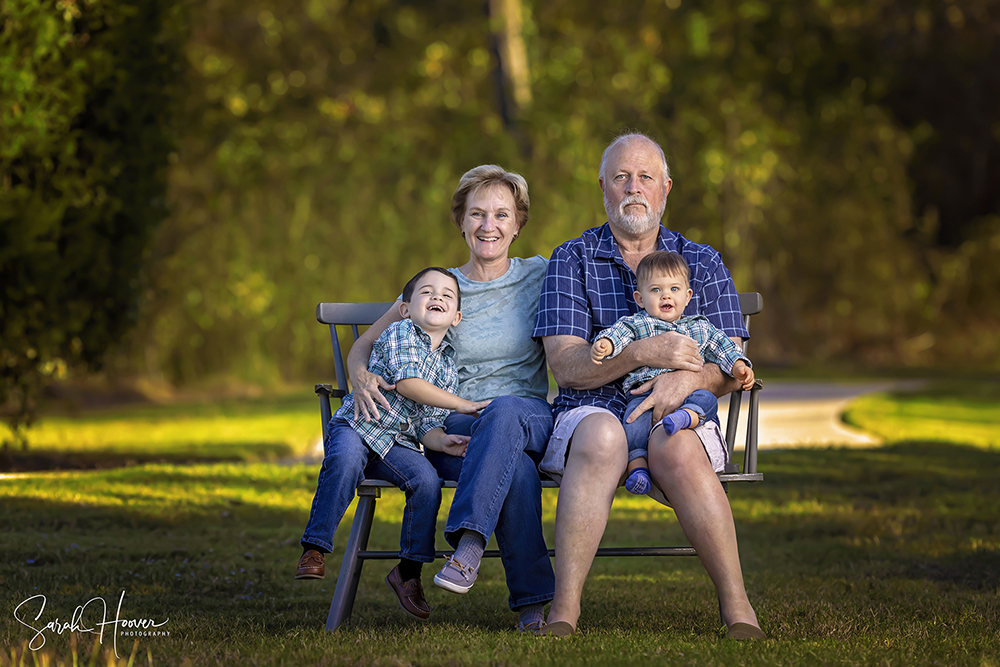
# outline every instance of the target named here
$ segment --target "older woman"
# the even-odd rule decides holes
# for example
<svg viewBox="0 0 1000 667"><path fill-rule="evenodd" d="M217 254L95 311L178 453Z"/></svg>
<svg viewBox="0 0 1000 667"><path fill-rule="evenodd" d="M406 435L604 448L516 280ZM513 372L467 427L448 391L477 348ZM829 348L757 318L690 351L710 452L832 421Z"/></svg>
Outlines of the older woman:
<svg viewBox="0 0 1000 667"><path fill-rule="evenodd" d="M491 534L496 535L509 591L509 606L519 613L521 630L535 630L543 624L543 606L554 597L554 576L541 528L541 486L536 466L544 451L552 429L545 356L541 345L531 337L547 261L539 256L526 259L509 256L509 248L528 220L529 202L527 185L523 177L491 164L470 169L461 179L453 198L451 217L470 249L469 262L451 271L458 279L462 294L462 322L449 332L449 341L456 351L460 396L475 401L494 399L478 418L453 413L446 422L447 432L471 436L445 531L445 539L457 550L434 579L436 584L452 592L466 593L475 582L484 548ZM349 354L348 365L353 380L356 408L366 415L377 415L378 405L388 406L378 388L391 388L384 379L366 371L373 340L392 322L400 318L394 306L359 339Z"/></svg>

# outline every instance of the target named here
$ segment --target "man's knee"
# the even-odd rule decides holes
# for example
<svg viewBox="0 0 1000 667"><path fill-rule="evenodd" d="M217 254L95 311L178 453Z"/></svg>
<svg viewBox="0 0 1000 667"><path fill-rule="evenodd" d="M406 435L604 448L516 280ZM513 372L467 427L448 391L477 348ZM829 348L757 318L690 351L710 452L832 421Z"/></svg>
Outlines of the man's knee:
<svg viewBox="0 0 1000 667"><path fill-rule="evenodd" d="M663 429L656 429L650 437L648 450L650 469L670 474L682 473L692 465L708 464L708 459L701 440L693 430L683 430L672 436L667 436Z"/></svg>
<svg viewBox="0 0 1000 667"><path fill-rule="evenodd" d="M570 457L585 464L624 468L627 460L627 445L625 432L620 421L610 414L600 413L587 416L574 431L570 446Z"/></svg>

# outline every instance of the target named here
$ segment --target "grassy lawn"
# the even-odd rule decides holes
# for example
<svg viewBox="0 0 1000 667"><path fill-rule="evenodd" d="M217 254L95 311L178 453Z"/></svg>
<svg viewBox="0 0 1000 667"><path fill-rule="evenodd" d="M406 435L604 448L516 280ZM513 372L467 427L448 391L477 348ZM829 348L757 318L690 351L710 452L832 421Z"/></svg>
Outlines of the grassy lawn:
<svg viewBox="0 0 1000 667"><path fill-rule="evenodd" d="M151 404L134 407L92 410L76 415L47 415L27 433L30 445L27 453L15 448L9 451L7 469L24 469L105 467L156 462L220 461L270 461L307 454L320 435L318 399L309 388L298 392L263 398L231 399L210 403ZM0 423L0 442L10 438L10 430Z"/></svg>
<svg viewBox="0 0 1000 667"><path fill-rule="evenodd" d="M1000 381L976 382L952 380L933 384L928 390L902 394L874 394L855 400L843 416L849 424L876 434L889 441L916 440L965 443L993 449L1000 449Z"/></svg>
<svg viewBox="0 0 1000 667"><path fill-rule="evenodd" d="M118 638L119 664L190 665L223 664L256 665L617 665L625 663L679 665L1000 665L1000 452L986 447L908 440L879 448L764 451L759 455L765 483L730 487L748 590L771 641L749 644L724 641L711 584L696 558L597 559L587 582L579 637L549 641L515 633L516 616L508 610L500 563L485 560L477 586L465 597L427 586L433 617L426 625L404 615L382 580L392 562L367 563L352 619L336 634L323 629L350 517L341 525L326 581L293 581L292 577L315 482L315 465L262 462L220 462L185 465L151 463L116 469L20 473L0 478L0 665L115 664L110 629L100 645L92 632L45 630L45 646L33 653L27 646L47 622L69 623L76 607L100 596L113 616L123 589L122 619L154 619L169 636ZM619 491L604 545L677 544L685 542L671 511ZM398 542L402 494L387 491L379 502L371 547L391 550ZM543 522L551 541L556 495L547 490ZM266 422L266 404L250 411ZM99 602L87 606L87 619L98 613ZM115 423L128 423L128 414L120 413ZM317 417L306 407L309 425Z"/></svg>

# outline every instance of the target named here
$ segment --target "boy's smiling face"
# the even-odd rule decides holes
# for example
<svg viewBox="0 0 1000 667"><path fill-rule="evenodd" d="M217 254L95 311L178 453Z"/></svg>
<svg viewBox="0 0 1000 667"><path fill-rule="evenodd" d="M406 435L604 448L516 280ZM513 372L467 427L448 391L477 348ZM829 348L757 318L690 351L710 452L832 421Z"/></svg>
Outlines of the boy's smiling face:
<svg viewBox="0 0 1000 667"><path fill-rule="evenodd" d="M428 333L442 332L459 323L461 319L461 314L458 309L458 281L452 276L443 274L437 271L429 271L417 280L410 301L400 304L400 312L403 317L410 319Z"/></svg>
<svg viewBox="0 0 1000 667"><path fill-rule="evenodd" d="M662 272L657 272L641 285L639 291L634 292L634 298L638 306L642 308L651 316L664 321L673 322L681 318L693 294L685 277L681 274L669 274Z"/></svg>

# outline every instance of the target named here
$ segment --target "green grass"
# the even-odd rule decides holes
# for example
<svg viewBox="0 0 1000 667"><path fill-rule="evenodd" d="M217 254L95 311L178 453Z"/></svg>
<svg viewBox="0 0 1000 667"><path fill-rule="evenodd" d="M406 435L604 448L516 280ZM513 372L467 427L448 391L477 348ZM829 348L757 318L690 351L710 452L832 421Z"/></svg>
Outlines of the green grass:
<svg viewBox="0 0 1000 667"><path fill-rule="evenodd" d="M915 440L964 443L992 449L1000 449L1000 381L951 381L934 383L927 389L919 392L874 394L861 397L850 404L843 417L847 423L880 436L888 442Z"/></svg>
<svg viewBox="0 0 1000 667"><path fill-rule="evenodd" d="M353 618L336 634L323 630L351 514L341 525L326 581L294 581L292 577L317 473L315 465L264 463L147 464L118 469L23 473L0 477L0 665L127 664L134 647L134 664L175 665L619 665L623 663L677 665L1000 665L1000 450L913 440L877 448L762 451L759 460L765 483L730 487L747 587L770 641L740 645L723 640L712 586L696 558L597 558L586 585L580 636L556 642L516 634L516 616L507 609L503 571L496 560L485 561L475 589L461 597L427 585L433 620L423 625L402 613L382 579L392 563L375 561L365 566ZM69 621L76 607L99 595L113 608L122 590L127 591L122 617L167 620L169 636L119 640L120 661L115 662L108 636L102 646L84 632L46 633L46 646L36 653L26 647L35 632L14 620L15 606L34 595L46 595L46 609L34 627L56 619ZM652 502L619 492L604 543L609 546L685 543L672 512ZM371 548L392 549L397 545L403 494L389 490L379 501ZM546 490L543 523L551 544L556 494ZM129 422L128 412L119 412L112 423ZM246 413L266 414L266 402ZM443 528L449 492L438 525ZM205 407L203 417L221 408Z"/></svg>
<svg viewBox="0 0 1000 667"><path fill-rule="evenodd" d="M307 454L320 435L318 400L309 390L304 391L267 398L231 399L212 403L150 404L139 407L93 410L77 415L46 415L26 433L30 444L27 452L11 448L7 469L99 467L152 462L223 461L270 461ZM9 439L10 431L0 424L0 442Z"/></svg>

